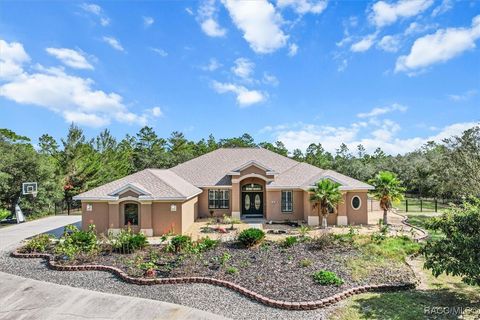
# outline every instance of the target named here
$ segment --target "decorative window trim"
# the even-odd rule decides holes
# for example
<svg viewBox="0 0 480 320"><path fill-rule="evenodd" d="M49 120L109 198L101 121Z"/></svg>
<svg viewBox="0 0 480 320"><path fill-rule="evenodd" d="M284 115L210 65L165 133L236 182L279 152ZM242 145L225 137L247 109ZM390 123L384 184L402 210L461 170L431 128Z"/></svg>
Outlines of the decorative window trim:
<svg viewBox="0 0 480 320"><path fill-rule="evenodd" d="M281 190L281 212L284 213L292 213L293 211L293 202L294 204L293 196L293 190ZM284 206L284 198L283 194L285 193L285 195L289 194L290 194L290 207L287 207L287 203L286 202ZM287 197L285 196L285 201L287 201L286 199Z"/></svg>
<svg viewBox="0 0 480 320"><path fill-rule="evenodd" d="M263 187L261 184L253 183L247 183L249 184L245 184L241 187L241 191L244 192L261 192L263 191Z"/></svg>
<svg viewBox="0 0 480 320"><path fill-rule="evenodd" d="M357 195L356 195L352 197L351 200L351 206L353 210L359 210L362 206L362 202L361 198ZM359 206L356 208L354 207L353 202L353 200L356 198L358 198L359 202Z"/></svg>
<svg viewBox="0 0 480 320"><path fill-rule="evenodd" d="M208 192L208 208L211 209L229 209L230 207L230 190L228 189L209 189Z"/></svg>

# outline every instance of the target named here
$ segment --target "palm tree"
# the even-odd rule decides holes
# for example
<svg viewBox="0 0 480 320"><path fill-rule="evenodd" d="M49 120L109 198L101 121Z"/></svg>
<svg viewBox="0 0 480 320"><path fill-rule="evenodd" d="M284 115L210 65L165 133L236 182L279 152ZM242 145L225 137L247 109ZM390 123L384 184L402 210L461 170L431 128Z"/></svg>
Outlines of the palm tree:
<svg viewBox="0 0 480 320"><path fill-rule="evenodd" d="M311 192L310 196L310 200L313 204L313 208L319 208L319 217L322 216L322 227L325 228L327 227L327 216L329 212L329 208L336 210L337 205L343 201L343 196L340 190L339 191L340 184L327 179L322 180L317 182L315 186L309 190Z"/></svg>
<svg viewBox="0 0 480 320"><path fill-rule="evenodd" d="M386 225L388 224L388 219L387 214L392 208L394 203L400 202L404 197L405 188L401 186L402 182L398 180L395 174L391 172L387 171L380 171L374 178L369 180L370 184L375 187L375 190L371 192L375 199L380 200L380 206L383 211L383 224Z"/></svg>

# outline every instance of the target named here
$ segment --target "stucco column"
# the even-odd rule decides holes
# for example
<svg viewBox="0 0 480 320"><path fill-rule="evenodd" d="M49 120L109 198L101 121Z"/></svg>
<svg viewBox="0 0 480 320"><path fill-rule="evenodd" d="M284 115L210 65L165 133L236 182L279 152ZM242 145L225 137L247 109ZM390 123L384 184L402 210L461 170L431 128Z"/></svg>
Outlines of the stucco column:
<svg viewBox="0 0 480 320"><path fill-rule="evenodd" d="M110 202L108 204L108 231L114 232L118 232L120 229L120 211L119 204Z"/></svg>
<svg viewBox="0 0 480 320"><path fill-rule="evenodd" d="M337 213L337 225L346 225L348 224L347 209L347 196L346 192L343 192L342 203L341 202L338 206Z"/></svg>
<svg viewBox="0 0 480 320"><path fill-rule="evenodd" d="M231 196L232 210L232 217L239 219L240 219L240 186L239 182L232 182Z"/></svg>
<svg viewBox="0 0 480 320"><path fill-rule="evenodd" d="M152 217L152 203L150 202L143 202L141 203L140 216L140 232L144 233L145 235L150 237L153 236Z"/></svg>

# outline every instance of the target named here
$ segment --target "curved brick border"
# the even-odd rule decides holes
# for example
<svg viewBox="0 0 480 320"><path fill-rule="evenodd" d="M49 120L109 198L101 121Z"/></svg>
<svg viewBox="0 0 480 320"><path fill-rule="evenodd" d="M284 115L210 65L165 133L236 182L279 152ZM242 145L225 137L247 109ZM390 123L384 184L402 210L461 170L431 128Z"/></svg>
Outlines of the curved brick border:
<svg viewBox="0 0 480 320"><path fill-rule="evenodd" d="M430 236L428 232L425 230L419 227L413 225L408 222L408 216L400 214L396 212L393 212L394 214L399 216L403 218L402 219L401 223L418 231L424 234L418 237L414 238L414 240L418 242L426 239Z"/></svg>
<svg viewBox="0 0 480 320"><path fill-rule="evenodd" d="M22 253L15 251L10 255L17 258L42 258L48 261L48 268L59 271L104 271L109 272L115 275L125 282L140 285L173 284L201 283L215 285L227 288L239 293L253 300L271 307L290 310L309 310L321 308L331 305L353 295L368 292L379 292L403 290L414 289L416 285L415 283L392 285L394 284L368 285L352 288L327 298L315 301L301 302L294 302L271 299L234 283L228 281L205 277L160 278L151 279L145 278L135 278L130 276L121 270L115 267L100 265L87 265L71 266L56 264L51 254L35 253Z"/></svg>

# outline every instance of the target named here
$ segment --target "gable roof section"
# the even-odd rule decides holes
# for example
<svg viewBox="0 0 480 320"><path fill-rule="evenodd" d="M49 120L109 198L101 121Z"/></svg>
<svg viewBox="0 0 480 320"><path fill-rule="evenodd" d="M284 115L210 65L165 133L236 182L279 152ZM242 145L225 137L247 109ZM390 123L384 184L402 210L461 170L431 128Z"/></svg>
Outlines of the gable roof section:
<svg viewBox="0 0 480 320"><path fill-rule="evenodd" d="M254 166L260 169L265 171L267 175L274 175L278 173L259 162L255 160L252 160L245 163L239 167L229 172L228 175L240 175L242 170L244 170L252 166Z"/></svg>
<svg viewBox="0 0 480 320"><path fill-rule="evenodd" d="M169 170L155 169L146 169L133 174L106 184L85 192L74 197L74 200L118 200L119 196L122 192L130 189L139 193L139 200L186 200L202 192L202 190L194 186Z"/></svg>
<svg viewBox="0 0 480 320"><path fill-rule="evenodd" d="M231 185L231 177L229 173L250 162L254 161L277 173L284 172L299 162L262 148L221 148L176 166L170 169L172 171L194 185L199 187L212 186L222 186Z"/></svg>
<svg viewBox="0 0 480 320"><path fill-rule="evenodd" d="M318 175L313 177L305 182L305 187L310 187L314 186L316 182L325 179L329 179L338 183L341 184L340 190L370 190L374 189L374 187L361 181L352 178L348 176L344 175L332 170L324 170Z"/></svg>

